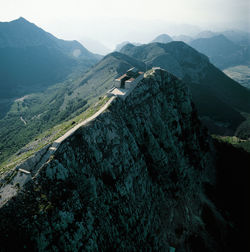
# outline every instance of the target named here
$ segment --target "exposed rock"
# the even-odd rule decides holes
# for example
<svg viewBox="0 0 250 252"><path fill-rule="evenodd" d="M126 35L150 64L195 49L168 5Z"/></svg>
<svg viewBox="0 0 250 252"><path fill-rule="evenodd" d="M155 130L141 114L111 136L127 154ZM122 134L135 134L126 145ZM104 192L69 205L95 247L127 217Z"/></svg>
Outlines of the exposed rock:
<svg viewBox="0 0 250 252"><path fill-rule="evenodd" d="M15 197L8 201L0 210L1 220L0 224L1 246L2 251L10 251L26 249L30 251L174 251L218 251L219 243L207 232L204 217L204 210L214 217L219 226L223 229L224 221L213 205L203 193L203 183L213 183L213 167L210 149L210 141L205 129L201 125L191 101L188 89L181 81L165 71L157 69L150 72L124 100L117 97L105 112L67 138L58 148L51 159L40 169L38 175L23 186Z"/></svg>

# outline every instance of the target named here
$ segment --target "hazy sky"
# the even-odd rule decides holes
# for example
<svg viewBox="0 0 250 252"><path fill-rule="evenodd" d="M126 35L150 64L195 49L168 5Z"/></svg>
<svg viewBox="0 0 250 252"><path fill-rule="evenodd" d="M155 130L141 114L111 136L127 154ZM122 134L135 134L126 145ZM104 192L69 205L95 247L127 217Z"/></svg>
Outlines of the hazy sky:
<svg viewBox="0 0 250 252"><path fill-rule="evenodd" d="M47 31L60 38L67 39L76 39L94 45L94 39L107 47L112 48L117 44L125 40L140 42L147 42L153 39L157 35L161 33L168 33L171 35L183 33L194 33L199 31L199 29L214 29L212 30L236 28L246 30L250 30L250 0L146 0L65 0L0 0L0 21L8 21L19 18L21 16L36 24ZM190 24L184 27L181 24Z"/></svg>

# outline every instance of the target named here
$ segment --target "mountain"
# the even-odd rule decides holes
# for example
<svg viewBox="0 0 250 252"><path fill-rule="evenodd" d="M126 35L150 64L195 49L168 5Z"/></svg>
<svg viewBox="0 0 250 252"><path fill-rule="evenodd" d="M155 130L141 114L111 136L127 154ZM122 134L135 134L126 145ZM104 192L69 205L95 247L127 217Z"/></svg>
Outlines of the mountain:
<svg viewBox="0 0 250 252"><path fill-rule="evenodd" d="M246 32L238 30L226 30L228 31L223 31L222 34L230 40L236 44L240 45L244 45L248 43L249 45L250 39L250 33L248 32Z"/></svg>
<svg viewBox="0 0 250 252"><path fill-rule="evenodd" d="M6 161L10 156L22 148L22 152L26 152L30 147L23 147L27 144L38 137L45 131L53 127L82 113L92 105L99 100L97 98L105 93L114 86L114 80L132 67L136 67L143 72L153 66L160 66L166 69L185 81L188 85L191 91L195 103L202 119L213 133L217 133L223 135L231 135L235 132L237 128L245 119L240 112L243 111L249 113L250 108L249 101L249 92L238 84L226 76L216 68L210 64L206 56L201 54L182 42L172 42L168 44L153 43L148 45L136 46L130 44L126 45L122 50L126 54L115 52L110 54L103 58L100 62L93 66L85 73L78 71L70 75L65 81L56 84L43 91L28 95L14 101L8 113L0 121L0 162Z"/></svg>
<svg viewBox="0 0 250 252"><path fill-rule="evenodd" d="M249 113L250 111L250 92L239 84L228 77L222 72L211 64L206 56L198 52L183 42L171 42L167 44L154 43L140 46L127 45L122 48L121 52L135 58L143 61L147 66L147 68L154 66L158 66L167 70L186 82L191 90L192 96L197 108L202 119L213 133L224 134L228 135L234 133L237 128L245 119L240 112L243 111Z"/></svg>
<svg viewBox="0 0 250 252"><path fill-rule="evenodd" d="M242 48L234 43L228 39L223 35L219 35L214 37L206 38L202 38L194 40L190 42L190 45L198 51L208 56L213 64L220 68L220 69L224 69L230 66L240 65L241 64L245 64L249 58L246 54L244 48Z"/></svg>
<svg viewBox="0 0 250 252"><path fill-rule="evenodd" d="M79 67L83 70L88 68L99 60L99 56L95 55L82 46L78 41L65 41L57 38L31 23L23 18L18 19L10 22L0 22L0 86L1 90L0 99L17 98L29 93L36 91L40 91L45 89L49 86L65 79L66 76L72 72L74 68Z"/></svg>
<svg viewBox="0 0 250 252"><path fill-rule="evenodd" d="M168 43L174 40L168 35L166 34L162 34L158 36L152 41L152 43L156 42L163 43Z"/></svg>
<svg viewBox="0 0 250 252"><path fill-rule="evenodd" d="M216 32L211 31L207 30L203 31L202 31L198 33L195 37L196 39L205 38L210 38L218 35L218 33Z"/></svg>
<svg viewBox="0 0 250 252"><path fill-rule="evenodd" d="M147 72L143 79L125 99L115 96L110 98L108 107L99 115L67 136L60 144L47 147L41 158L33 162L29 160L1 177L0 213L1 217L0 227L1 251L15 251L21 248L30 251L135 251L139 249L143 251L201 251L213 252L242 250L247 247L243 238L248 237L231 218L231 205L222 208L223 198L234 199L234 194L227 195L227 188L223 188L214 181L215 167L213 166L212 143L198 118L186 85L166 71L155 69ZM53 154L44 162L40 161L53 149ZM212 203L218 200L220 209ZM225 176L230 176L230 171L226 170ZM214 189L221 189L214 193ZM225 193L218 198L221 192Z"/></svg>
<svg viewBox="0 0 250 252"><path fill-rule="evenodd" d="M209 30L200 32L194 37L195 39L208 38L217 37L215 36L223 35L229 40L234 43L238 45L244 45L250 41L250 33L248 32L243 31L239 30L226 30L218 32L210 31Z"/></svg>

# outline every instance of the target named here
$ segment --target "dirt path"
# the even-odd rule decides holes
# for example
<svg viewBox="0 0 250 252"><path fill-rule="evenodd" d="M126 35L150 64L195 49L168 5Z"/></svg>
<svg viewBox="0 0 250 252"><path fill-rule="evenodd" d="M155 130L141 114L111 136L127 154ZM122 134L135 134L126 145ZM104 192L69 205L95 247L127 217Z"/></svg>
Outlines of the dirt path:
<svg viewBox="0 0 250 252"><path fill-rule="evenodd" d="M21 115L20 119L26 126L27 123L23 118Z"/></svg>
<svg viewBox="0 0 250 252"><path fill-rule="evenodd" d="M98 116L104 111L107 109L107 108L115 98L115 96L111 97L109 101L99 110L93 115L77 125L71 129L62 136L53 142L59 144L63 141L68 137L74 133L75 131L81 127L94 119Z"/></svg>
<svg viewBox="0 0 250 252"><path fill-rule="evenodd" d="M34 178L38 175L40 170L43 166L56 151L57 149L64 140L71 135L78 129L94 119L107 109L108 107L115 98L113 95L110 100L93 115L77 125L67 132L62 136L55 141L53 143L48 149L43 150L43 149L36 153L35 155L16 167L17 172L18 171L11 181L11 183L8 183L0 187L0 195L1 193L0 202L0 207L6 203L10 199L18 193L19 189L23 187L27 182ZM19 118L26 124L25 120L21 117ZM20 185L17 187L16 185Z"/></svg>

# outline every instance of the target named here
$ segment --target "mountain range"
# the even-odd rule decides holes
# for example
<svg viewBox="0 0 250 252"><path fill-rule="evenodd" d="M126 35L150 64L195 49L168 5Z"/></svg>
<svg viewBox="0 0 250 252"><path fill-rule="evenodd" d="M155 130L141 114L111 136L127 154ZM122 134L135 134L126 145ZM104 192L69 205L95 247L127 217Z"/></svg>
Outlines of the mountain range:
<svg viewBox="0 0 250 252"><path fill-rule="evenodd" d="M206 56L199 53L191 47L182 42L172 42L166 44L154 43L137 47L130 44L125 46L121 49L121 52L135 58L142 60L147 66L147 68L154 66L162 67L185 81L189 87L192 94L193 99L200 114L212 132L222 134L222 132L229 134L234 132L239 124L245 120L239 111L250 112L250 92L236 82L232 80L211 64Z"/></svg>
<svg viewBox="0 0 250 252"><path fill-rule="evenodd" d="M223 69L227 68L231 66L240 65L245 65L249 64L250 58L250 47L246 47L238 45L231 41L223 35L212 36L214 37L205 38L201 38L193 40L189 44L198 51L208 56L212 63L216 65L218 68Z"/></svg>
<svg viewBox="0 0 250 252"><path fill-rule="evenodd" d="M7 110L11 101L25 94L44 90L51 85L64 80L74 69L78 68L83 72L98 61L101 57L90 52L77 41L67 41L59 39L50 34L23 18L18 19L10 22L1 22L0 25L0 86L1 91L0 96L2 103L1 102L0 116L2 116Z"/></svg>
<svg viewBox="0 0 250 252"><path fill-rule="evenodd" d="M15 251L24 248L29 251L109 251L114 249L118 251L135 251L139 248L144 251L200 251L213 252L243 250L247 248L247 231L249 220L246 204L249 200L249 187L246 177L248 169L233 164L225 165L224 156L220 155L219 163L213 156L214 147L208 133L199 120L196 109L192 102L188 88L182 81L165 70L155 68L146 72L143 78L133 90L124 98L118 96L106 97L108 106L103 112L65 137L59 144L52 143L46 146L33 156L1 176L0 185L0 213L1 217L0 228L1 250L6 251ZM223 151L227 161L233 153ZM234 156L243 160L243 154ZM249 155L244 157L245 162L250 160ZM236 166L237 171L232 180L231 173L235 173ZM120 58L120 54L110 56Z"/></svg>
<svg viewBox="0 0 250 252"><path fill-rule="evenodd" d="M162 34L155 38L152 42L168 43L172 41L182 41L188 44L195 49L200 52L208 56L212 64L219 68L223 70L230 67L240 65L250 65L250 34L245 32L235 31L226 31L219 33L214 32L210 31L204 31L199 33L194 37L183 35L175 36L174 35L172 39L168 34Z"/></svg>
<svg viewBox="0 0 250 252"><path fill-rule="evenodd" d="M28 43L39 52L39 44L48 49L52 48L58 53L67 59L70 64L66 64L69 72L64 72L62 67L58 68L58 72L62 71L64 78L55 79L50 71L40 66L41 71L48 71L46 76L51 78L45 86L37 84L42 82L30 78L28 69L23 74L25 78L29 78L31 85L24 85L27 91L18 88L11 99L1 98L0 103L9 105L4 112L0 121L0 136L2 140L0 146L0 160L2 161L44 132L52 127L81 113L97 101L98 97L106 93L114 84L114 79L120 76L131 67L136 67L143 72L154 66L162 67L187 83L200 116L211 132L223 135L233 135L239 126L246 120L245 116L250 112L250 98L249 91L242 87L211 64L206 56L198 52L183 42L173 41L167 44L153 43L137 46L130 44L125 45L120 51L109 54L96 64L100 57L89 52L77 42L70 42L57 39L36 26L21 18L21 19L8 23L4 23L4 27L21 26L24 33L31 37L19 44L14 38L22 35L15 35L15 29L11 28L9 32L5 32L5 39L2 45L10 41L10 50L19 45L19 51ZM38 56L32 58L32 54L28 48L27 55L30 59L29 64L36 64ZM76 58L72 52L79 50L84 52ZM248 130L244 132L244 137L248 137ZM60 67L60 59L56 64ZM1 82L2 90L5 84Z"/></svg>

